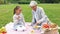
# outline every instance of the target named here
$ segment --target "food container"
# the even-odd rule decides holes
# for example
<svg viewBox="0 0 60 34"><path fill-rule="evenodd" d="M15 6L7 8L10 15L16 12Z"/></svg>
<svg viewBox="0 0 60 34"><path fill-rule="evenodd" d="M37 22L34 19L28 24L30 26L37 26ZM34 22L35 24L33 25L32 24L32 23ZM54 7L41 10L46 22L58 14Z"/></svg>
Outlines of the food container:
<svg viewBox="0 0 60 34"><path fill-rule="evenodd" d="M57 25L53 23L53 24L50 25L50 28L46 29L44 33L45 34L59 34L58 29L58 25Z"/></svg>

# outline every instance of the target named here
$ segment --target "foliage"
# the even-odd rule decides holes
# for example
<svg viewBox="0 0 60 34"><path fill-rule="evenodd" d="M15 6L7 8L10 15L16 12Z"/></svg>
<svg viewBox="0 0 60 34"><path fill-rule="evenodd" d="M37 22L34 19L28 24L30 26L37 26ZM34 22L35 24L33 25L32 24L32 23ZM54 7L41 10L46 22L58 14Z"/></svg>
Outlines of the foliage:
<svg viewBox="0 0 60 34"><path fill-rule="evenodd" d="M4 0L0 0L0 4L3 4L4 2Z"/></svg>

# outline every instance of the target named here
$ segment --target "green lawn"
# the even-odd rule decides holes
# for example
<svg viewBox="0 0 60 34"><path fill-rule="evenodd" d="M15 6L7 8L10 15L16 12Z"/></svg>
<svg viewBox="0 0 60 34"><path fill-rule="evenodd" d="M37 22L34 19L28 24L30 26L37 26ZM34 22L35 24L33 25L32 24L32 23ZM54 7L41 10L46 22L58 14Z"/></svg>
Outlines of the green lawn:
<svg viewBox="0 0 60 34"><path fill-rule="evenodd" d="M31 22L32 18L32 13L31 15L32 12L30 7L28 6L30 5L24 4L25 5L21 4L9 4L5 5L0 5L0 27L4 26L8 23L12 21L13 13L13 11L14 7L18 5L22 7L22 11L25 18L25 21L30 22ZM40 6L44 8L46 14L50 20L54 23L58 24L60 27L60 4L38 4L38 6Z"/></svg>

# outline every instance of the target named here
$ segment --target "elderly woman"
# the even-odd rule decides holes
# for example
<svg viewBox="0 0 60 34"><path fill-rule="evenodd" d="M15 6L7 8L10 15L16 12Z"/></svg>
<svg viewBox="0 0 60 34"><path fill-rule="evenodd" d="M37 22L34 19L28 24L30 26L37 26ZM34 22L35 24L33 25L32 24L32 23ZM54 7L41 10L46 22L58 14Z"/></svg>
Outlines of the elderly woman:
<svg viewBox="0 0 60 34"><path fill-rule="evenodd" d="M32 8L32 24L31 25L33 26L37 24L40 26L44 23L50 23L50 22L44 11L42 7L38 7L37 4L37 2L35 1L31 1L29 6Z"/></svg>

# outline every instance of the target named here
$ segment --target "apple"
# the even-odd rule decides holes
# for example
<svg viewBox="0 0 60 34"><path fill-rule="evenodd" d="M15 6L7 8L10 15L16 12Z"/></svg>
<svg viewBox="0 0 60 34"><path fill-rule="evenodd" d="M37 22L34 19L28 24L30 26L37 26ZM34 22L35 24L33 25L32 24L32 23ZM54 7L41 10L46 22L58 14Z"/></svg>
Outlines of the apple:
<svg viewBox="0 0 60 34"><path fill-rule="evenodd" d="M49 24L43 24L43 26L41 27L46 28L50 28Z"/></svg>

